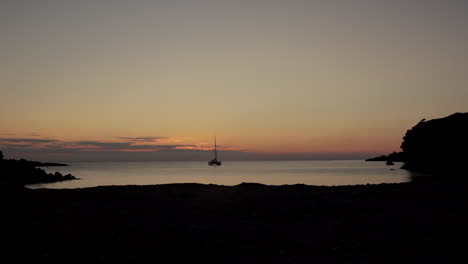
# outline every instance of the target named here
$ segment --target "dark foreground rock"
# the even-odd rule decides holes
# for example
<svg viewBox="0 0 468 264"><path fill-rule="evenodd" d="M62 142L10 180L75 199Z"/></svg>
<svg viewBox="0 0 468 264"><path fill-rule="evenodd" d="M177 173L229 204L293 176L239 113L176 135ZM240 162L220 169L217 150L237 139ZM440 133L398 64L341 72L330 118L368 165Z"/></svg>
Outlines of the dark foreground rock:
<svg viewBox="0 0 468 264"><path fill-rule="evenodd" d="M413 171L422 172L438 175L468 175L468 113L456 113L447 117L443 118L426 121L424 119L411 129L406 132L401 147L405 156L405 164L402 168Z"/></svg>
<svg viewBox="0 0 468 264"><path fill-rule="evenodd" d="M46 166L51 164L57 164L55 166L59 166L58 164L54 163L44 163L29 161L23 159L19 160L15 160L11 159L7 160L3 159L3 154L0 160L0 188L16 188L24 186L24 185L40 183L48 183L64 181L78 179L70 174L64 175L58 172L53 173L47 173L43 170L35 166Z"/></svg>
<svg viewBox="0 0 468 264"><path fill-rule="evenodd" d="M2 199L4 218L10 222L6 223L2 237L6 244L3 248L2 258L13 257L16 261L105 261L180 263L454 263L457 258L463 255L465 246L460 231L466 227L465 185L431 180L411 183L332 187L322 187L301 185L283 186L267 186L259 184L243 184L231 187L225 186L194 184L176 184L149 186L117 186L62 190L39 189L7 194L8 199Z"/></svg>

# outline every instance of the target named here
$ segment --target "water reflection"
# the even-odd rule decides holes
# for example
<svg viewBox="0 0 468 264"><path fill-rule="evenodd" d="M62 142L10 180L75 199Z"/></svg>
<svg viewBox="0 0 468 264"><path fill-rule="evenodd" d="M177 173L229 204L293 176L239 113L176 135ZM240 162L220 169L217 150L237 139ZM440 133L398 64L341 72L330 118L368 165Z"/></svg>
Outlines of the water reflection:
<svg viewBox="0 0 468 264"><path fill-rule="evenodd" d="M70 181L48 184L31 185L30 188L77 188L107 185L141 185L175 183L197 183L227 185L235 185L245 182L253 182L271 185L296 184L323 185L329 186L338 185L372 184L409 182L415 176L411 173L398 168L402 166L398 163L394 166L386 166L384 162L346 161L339 161L226 161L222 167L209 167L203 162L103 162L73 163L68 167L54 167L49 171L58 171L63 174L70 173L76 176L81 180Z"/></svg>

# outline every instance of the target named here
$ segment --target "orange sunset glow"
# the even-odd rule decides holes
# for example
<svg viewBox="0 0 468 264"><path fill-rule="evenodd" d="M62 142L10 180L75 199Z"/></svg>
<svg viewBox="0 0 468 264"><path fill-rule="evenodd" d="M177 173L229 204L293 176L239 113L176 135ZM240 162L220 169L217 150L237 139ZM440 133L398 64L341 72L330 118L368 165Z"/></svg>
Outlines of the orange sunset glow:
<svg viewBox="0 0 468 264"><path fill-rule="evenodd" d="M109 263L202 263L206 264L399 263L457 263L466 256L462 233L466 226L466 185L468 145L468 0L0 0L0 189L3 226L1 259L6 263L102 262Z"/></svg>
<svg viewBox="0 0 468 264"><path fill-rule="evenodd" d="M375 154L399 151L402 138L407 129L423 118L430 119L460 111L468 102L466 51L468 38L463 26L465 15L450 4L439 10L435 4L428 4L423 8L415 4L360 1L295 1L287 4L280 1L238 1L163 1L111 2L103 0L86 4L76 1L65 1L55 4L10 1L2 6L1 17L2 59L0 63L0 147L9 156L43 160L66 154L68 160L82 160L87 152L126 152L128 156L119 156L119 160L134 159L130 154L145 152L148 160L159 160L164 151L180 152L195 151L190 158L204 160L213 146L213 135L218 135L220 154L229 159L254 159L255 153L261 153L262 158L281 155L285 158L300 154L305 158L328 158L360 158ZM373 16L362 16L363 11Z"/></svg>

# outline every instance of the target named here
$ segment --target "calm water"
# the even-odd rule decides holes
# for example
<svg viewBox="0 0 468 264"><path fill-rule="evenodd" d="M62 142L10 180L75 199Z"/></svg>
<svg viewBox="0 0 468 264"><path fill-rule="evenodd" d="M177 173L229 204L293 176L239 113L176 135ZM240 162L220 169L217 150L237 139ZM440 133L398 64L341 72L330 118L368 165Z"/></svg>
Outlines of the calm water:
<svg viewBox="0 0 468 264"><path fill-rule="evenodd" d="M410 181L410 175L407 171L398 169L403 165L398 163L394 166L386 166L384 162L346 161L225 161L221 167L209 167L206 162L101 162L71 163L69 167L57 167L43 168L48 172L60 171L63 175L69 173L81 179L78 180L47 184L30 185L29 188L77 188L110 185L142 185L176 183L197 183L225 185L235 185L245 182L253 182L271 185L294 184L321 185L345 185L391 183L397 183Z"/></svg>

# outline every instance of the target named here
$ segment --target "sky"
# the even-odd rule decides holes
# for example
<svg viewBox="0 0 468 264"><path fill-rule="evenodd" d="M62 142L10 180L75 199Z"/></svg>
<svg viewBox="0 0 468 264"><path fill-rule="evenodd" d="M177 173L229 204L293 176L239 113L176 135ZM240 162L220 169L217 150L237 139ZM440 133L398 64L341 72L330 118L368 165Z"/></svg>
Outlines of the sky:
<svg viewBox="0 0 468 264"><path fill-rule="evenodd" d="M217 135L221 159L357 159L398 151L405 132L422 119L440 118L456 112L467 112L468 98L468 2L452 0L316 0L238 0L234 1L212 0L0 0L0 148L7 158L27 158L46 161L203 160L211 158L213 135Z"/></svg>

